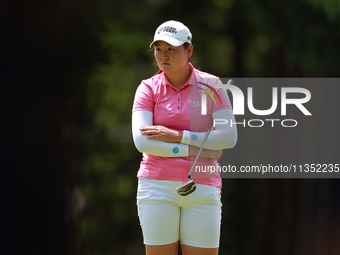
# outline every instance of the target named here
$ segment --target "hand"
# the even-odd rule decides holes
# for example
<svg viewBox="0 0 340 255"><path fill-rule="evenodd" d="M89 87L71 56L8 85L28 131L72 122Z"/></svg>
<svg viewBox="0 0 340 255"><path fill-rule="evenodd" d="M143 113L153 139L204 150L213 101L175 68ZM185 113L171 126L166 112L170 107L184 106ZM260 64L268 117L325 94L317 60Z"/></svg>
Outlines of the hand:
<svg viewBox="0 0 340 255"><path fill-rule="evenodd" d="M220 159L222 155L222 150L216 150L202 149L200 156L201 157L209 160L210 161L214 161ZM190 146L190 152L189 150L190 156L196 156L198 154L199 150L199 148L198 147Z"/></svg>
<svg viewBox="0 0 340 255"><path fill-rule="evenodd" d="M221 151L223 150L214 150L202 149L200 156L200 157L207 158L208 158L209 161L213 161L217 160L221 158L223 152Z"/></svg>
<svg viewBox="0 0 340 255"><path fill-rule="evenodd" d="M154 139L172 143L180 143L182 139L183 132L176 131L159 125L160 126L141 126L139 130L140 130L143 135L148 135L147 139Z"/></svg>

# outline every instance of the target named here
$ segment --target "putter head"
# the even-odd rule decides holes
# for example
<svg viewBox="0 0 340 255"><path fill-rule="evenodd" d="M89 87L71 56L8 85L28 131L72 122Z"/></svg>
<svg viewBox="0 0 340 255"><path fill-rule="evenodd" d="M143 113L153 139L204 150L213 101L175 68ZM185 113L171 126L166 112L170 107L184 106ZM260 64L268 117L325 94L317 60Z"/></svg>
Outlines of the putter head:
<svg viewBox="0 0 340 255"><path fill-rule="evenodd" d="M190 181L186 183L182 186L177 188L176 190L178 194L182 196L186 196L192 193L196 190L196 185L194 181L195 180L190 180Z"/></svg>

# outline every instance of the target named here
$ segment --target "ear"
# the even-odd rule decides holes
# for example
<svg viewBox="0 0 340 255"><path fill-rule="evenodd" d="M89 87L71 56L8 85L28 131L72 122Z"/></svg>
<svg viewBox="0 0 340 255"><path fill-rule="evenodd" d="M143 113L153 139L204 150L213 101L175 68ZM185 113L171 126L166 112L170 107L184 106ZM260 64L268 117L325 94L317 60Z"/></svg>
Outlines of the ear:
<svg viewBox="0 0 340 255"><path fill-rule="evenodd" d="M187 57L190 58L192 56L193 52L193 45L190 44L187 50Z"/></svg>

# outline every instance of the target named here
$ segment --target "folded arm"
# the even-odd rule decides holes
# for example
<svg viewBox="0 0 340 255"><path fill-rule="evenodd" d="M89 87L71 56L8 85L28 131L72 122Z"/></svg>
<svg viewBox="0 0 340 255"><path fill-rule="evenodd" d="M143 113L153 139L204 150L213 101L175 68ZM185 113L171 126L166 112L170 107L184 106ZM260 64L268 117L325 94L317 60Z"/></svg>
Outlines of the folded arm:
<svg viewBox="0 0 340 255"><path fill-rule="evenodd" d="M149 111L140 110L132 113L132 127L133 139L136 147L138 151L157 156L168 157L184 157L189 156L189 145L179 143L167 142L163 141L154 139L146 139L149 137L145 134L142 134L140 127L143 126L153 126L153 113Z"/></svg>
<svg viewBox="0 0 340 255"><path fill-rule="evenodd" d="M205 143L203 148L213 150L218 150L230 148L234 147L237 141L237 131L236 124L232 125L230 123L235 123L235 119L231 108L218 111L214 112L213 115L215 130L211 131ZM191 145L193 146L200 147L205 136L206 132L191 132L184 130L181 142L185 144Z"/></svg>
<svg viewBox="0 0 340 255"><path fill-rule="evenodd" d="M141 152L157 156L168 157L177 157L198 156L199 148L194 146L188 145L181 143L182 137L183 132L175 131L162 126L153 126L153 113L148 111L143 110L139 110L132 113L132 126L133 138L136 148ZM222 150L217 150L203 149L200 154L200 157L208 159L210 161L214 161L219 159L222 154ZM151 128L146 131L143 127ZM159 139L159 137L163 137L165 141Z"/></svg>

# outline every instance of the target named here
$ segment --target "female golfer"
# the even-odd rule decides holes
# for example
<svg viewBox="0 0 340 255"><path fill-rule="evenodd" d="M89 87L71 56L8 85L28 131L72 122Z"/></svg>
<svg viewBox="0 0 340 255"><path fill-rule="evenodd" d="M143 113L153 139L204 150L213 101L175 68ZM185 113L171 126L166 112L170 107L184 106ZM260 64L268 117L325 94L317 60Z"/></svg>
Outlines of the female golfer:
<svg viewBox="0 0 340 255"><path fill-rule="evenodd" d="M136 92L132 112L132 121L133 137L136 148L144 154L138 173L138 192L137 197L138 213L142 230L147 255L171 255L178 254L179 241L184 255L214 255L218 254L220 234L221 208L220 196L221 192L221 181L217 160L222 156L222 149L231 148L235 145L237 138L236 125L229 124L235 121L228 96L225 90L217 85L222 84L219 78L210 74L195 69L189 60L193 53L192 36L188 28L180 22L174 21L167 21L158 27L150 47L153 47L155 59L160 70L157 75L142 81ZM215 126L209 134L196 164L192 177L197 185L196 191L187 196L180 196L175 190L188 181L188 175L190 167L196 156L213 119L220 119L219 123L228 123Z"/></svg>

